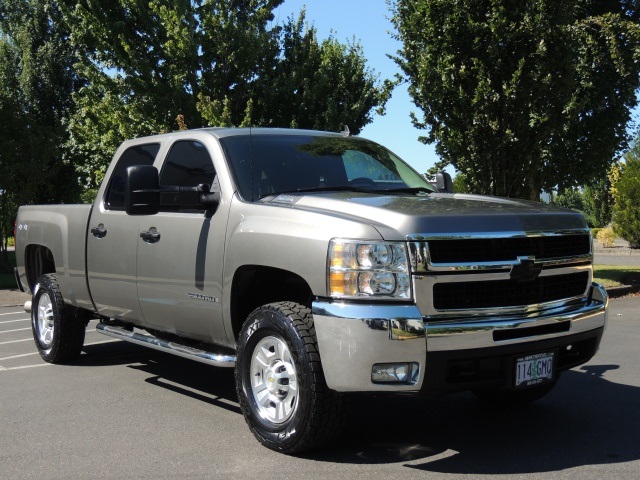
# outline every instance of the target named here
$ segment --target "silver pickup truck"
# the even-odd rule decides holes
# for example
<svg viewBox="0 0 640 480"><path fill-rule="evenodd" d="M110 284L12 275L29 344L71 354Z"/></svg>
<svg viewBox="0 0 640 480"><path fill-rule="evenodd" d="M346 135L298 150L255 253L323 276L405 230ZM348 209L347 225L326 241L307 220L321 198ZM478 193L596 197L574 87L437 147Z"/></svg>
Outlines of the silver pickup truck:
<svg viewBox="0 0 640 480"><path fill-rule="evenodd" d="M351 393L407 393L436 394L466 390L491 403L521 403L536 400L552 389L563 371L586 362L596 353L606 324L607 295L602 287L592 282L592 238L581 214L538 203L437 191L424 178L382 146L368 140L333 133L279 129L200 129L125 141L115 155L93 205L21 206L16 223L17 280L22 289L34 295L24 308L31 312L35 344L46 362L69 362L81 353L87 322L96 318L99 333L221 367L234 367L239 402L249 428L264 446L290 454L320 446L338 435L345 416L345 396Z"/></svg>

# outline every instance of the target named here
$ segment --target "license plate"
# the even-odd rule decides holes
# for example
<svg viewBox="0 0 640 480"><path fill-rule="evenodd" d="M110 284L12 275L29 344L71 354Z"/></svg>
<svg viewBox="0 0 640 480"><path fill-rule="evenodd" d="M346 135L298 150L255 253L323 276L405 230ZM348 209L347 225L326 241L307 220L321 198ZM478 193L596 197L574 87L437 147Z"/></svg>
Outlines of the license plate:
<svg viewBox="0 0 640 480"><path fill-rule="evenodd" d="M548 352L544 353L539 353L517 358L515 368L515 388L524 388L552 381L554 377L555 356L555 352Z"/></svg>

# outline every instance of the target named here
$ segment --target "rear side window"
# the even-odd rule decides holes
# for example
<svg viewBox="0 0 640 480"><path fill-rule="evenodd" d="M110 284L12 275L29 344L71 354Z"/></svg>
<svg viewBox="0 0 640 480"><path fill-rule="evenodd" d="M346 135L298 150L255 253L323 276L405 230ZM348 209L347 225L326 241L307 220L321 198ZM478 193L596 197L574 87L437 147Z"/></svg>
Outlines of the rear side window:
<svg viewBox="0 0 640 480"><path fill-rule="evenodd" d="M153 165L155 159L160 148L160 143L149 144L134 146L129 148L122 154L112 175L105 198L105 208L111 210L125 210L125 179L127 167L138 165Z"/></svg>

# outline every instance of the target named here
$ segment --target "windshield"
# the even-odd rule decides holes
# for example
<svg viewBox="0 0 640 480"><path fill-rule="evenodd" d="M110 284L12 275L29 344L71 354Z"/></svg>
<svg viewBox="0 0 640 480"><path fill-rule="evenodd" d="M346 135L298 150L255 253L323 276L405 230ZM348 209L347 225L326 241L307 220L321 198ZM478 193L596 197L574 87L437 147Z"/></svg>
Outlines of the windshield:
<svg viewBox="0 0 640 480"><path fill-rule="evenodd" d="M224 137L220 140L238 184L241 196L248 201L256 201L267 196L299 192L345 190L367 192L434 192L433 187L420 175L387 149L373 142L355 137L340 137L293 135L267 135L261 134Z"/></svg>

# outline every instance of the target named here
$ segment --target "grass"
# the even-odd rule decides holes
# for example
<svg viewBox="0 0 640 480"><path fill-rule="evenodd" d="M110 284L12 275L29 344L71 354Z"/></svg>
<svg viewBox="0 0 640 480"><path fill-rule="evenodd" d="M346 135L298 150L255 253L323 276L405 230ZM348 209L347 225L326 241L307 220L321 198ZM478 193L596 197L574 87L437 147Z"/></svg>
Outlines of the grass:
<svg viewBox="0 0 640 480"><path fill-rule="evenodd" d="M10 272L5 273L5 272L0 273L0 289L18 289L13 272L13 267L16 266L15 252L11 251L7 252L9 261L11 268Z"/></svg>
<svg viewBox="0 0 640 480"><path fill-rule="evenodd" d="M637 284L640 283L640 267L619 266L603 265L596 265L594 268L594 281L602 284L606 288L617 287L617 286Z"/></svg>

